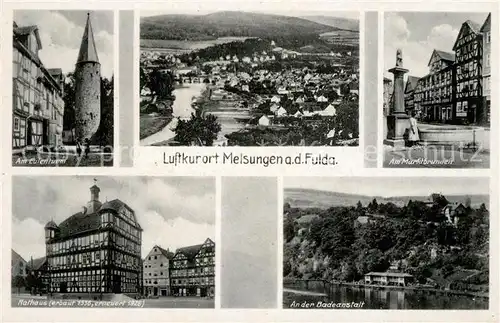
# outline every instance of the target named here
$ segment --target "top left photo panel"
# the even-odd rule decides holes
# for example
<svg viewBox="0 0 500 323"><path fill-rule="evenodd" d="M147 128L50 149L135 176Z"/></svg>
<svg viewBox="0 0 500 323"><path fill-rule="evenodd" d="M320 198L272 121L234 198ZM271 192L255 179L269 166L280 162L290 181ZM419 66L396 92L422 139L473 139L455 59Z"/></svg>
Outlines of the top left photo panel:
<svg viewBox="0 0 500 323"><path fill-rule="evenodd" d="M114 11L52 10L15 10L13 14L12 101L12 167L90 167L113 166L114 144Z"/></svg>

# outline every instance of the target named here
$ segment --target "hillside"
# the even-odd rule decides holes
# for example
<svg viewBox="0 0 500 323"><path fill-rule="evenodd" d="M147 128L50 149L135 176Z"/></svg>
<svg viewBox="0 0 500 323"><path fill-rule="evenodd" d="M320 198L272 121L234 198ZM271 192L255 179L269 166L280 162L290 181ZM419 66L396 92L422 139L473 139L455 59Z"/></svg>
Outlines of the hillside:
<svg viewBox="0 0 500 323"><path fill-rule="evenodd" d="M365 206L375 198L378 203L386 203L391 202L399 206L402 206L407 204L409 200L429 201L429 196L402 196L392 197L368 196L335 192L306 189L301 189L291 188L289 189L285 189L285 202L289 202L292 207L307 208L327 208L333 206L355 206L359 200ZM489 204L489 197L485 195L445 195L449 202L464 202L466 197L470 197L472 206L478 206L482 203Z"/></svg>
<svg viewBox="0 0 500 323"><path fill-rule="evenodd" d="M224 11L205 15L163 15L147 17L142 17L141 21L140 38L145 39L199 40L215 39L221 37L258 37L268 39L274 37L279 38L291 36L299 36L304 35L319 34L336 30L337 28L301 18L277 15L244 12L228 11Z"/></svg>
<svg viewBox="0 0 500 323"><path fill-rule="evenodd" d="M326 16L302 16L301 18L325 25L330 26L337 28L346 30L359 31L359 21L354 19L343 18Z"/></svg>

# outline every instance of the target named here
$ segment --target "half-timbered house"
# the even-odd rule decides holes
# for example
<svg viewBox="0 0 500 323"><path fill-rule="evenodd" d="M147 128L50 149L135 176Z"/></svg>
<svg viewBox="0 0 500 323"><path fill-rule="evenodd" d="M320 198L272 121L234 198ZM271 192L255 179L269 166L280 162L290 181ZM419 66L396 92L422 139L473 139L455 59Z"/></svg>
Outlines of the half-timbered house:
<svg viewBox="0 0 500 323"><path fill-rule="evenodd" d="M483 53L482 46L482 35L480 31L481 26L473 21L468 20L462 24L457 38L453 47L456 54L456 99L455 106L456 118L468 123L475 123L482 119L484 112L482 98L482 58Z"/></svg>
<svg viewBox="0 0 500 323"><path fill-rule="evenodd" d="M13 107L12 144L14 149L20 149L28 147L51 146L49 147L62 145L63 118L64 110L63 91L64 77L61 69L46 69L38 54L42 47L38 26L18 26L14 21L13 32Z"/></svg>
<svg viewBox="0 0 500 323"><path fill-rule="evenodd" d="M203 244L196 245L180 248L176 252L172 260L171 271L170 270L172 294L182 296L213 296L215 292L215 244L211 239L207 238Z"/></svg>
<svg viewBox="0 0 500 323"><path fill-rule="evenodd" d="M54 221L50 221L45 227L46 250L48 279L48 289L50 293L85 293L90 294L117 293L141 293L142 279L141 241L142 229L137 220L134 211L126 204L118 199L103 203L99 201L100 188L94 185L90 188L91 198L82 211L71 216L58 225Z"/></svg>
<svg viewBox="0 0 500 323"><path fill-rule="evenodd" d="M480 30L483 37L483 45L482 68L483 96L483 104L484 110L482 123L489 124L490 120L490 111L491 89L491 83L490 79L491 75L491 13L490 13L483 24Z"/></svg>
<svg viewBox="0 0 500 323"><path fill-rule="evenodd" d="M415 109L421 112L421 117L426 121L453 122L455 115L453 110L454 68L455 54L438 50L434 50L428 63L429 73L418 80L417 84L414 91L414 99Z"/></svg>
<svg viewBox="0 0 500 323"><path fill-rule="evenodd" d="M405 106L405 110L407 114L411 114L411 112L415 110L414 95L415 89L417 85L419 78L415 76L408 76L405 86L404 92Z"/></svg>

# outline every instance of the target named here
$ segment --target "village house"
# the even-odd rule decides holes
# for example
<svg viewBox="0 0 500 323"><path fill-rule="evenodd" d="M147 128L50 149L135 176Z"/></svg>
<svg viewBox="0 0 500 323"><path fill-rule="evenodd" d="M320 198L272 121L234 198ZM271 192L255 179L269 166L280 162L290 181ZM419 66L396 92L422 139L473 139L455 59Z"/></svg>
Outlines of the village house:
<svg viewBox="0 0 500 323"><path fill-rule="evenodd" d="M169 264L174 254L169 251L164 249L157 245L155 245L144 259L143 262L143 278L144 294L147 296L166 296L170 295L170 287Z"/></svg>
<svg viewBox="0 0 500 323"><path fill-rule="evenodd" d="M270 118L265 115L263 115L259 118L258 123L261 126L270 126L271 123Z"/></svg>

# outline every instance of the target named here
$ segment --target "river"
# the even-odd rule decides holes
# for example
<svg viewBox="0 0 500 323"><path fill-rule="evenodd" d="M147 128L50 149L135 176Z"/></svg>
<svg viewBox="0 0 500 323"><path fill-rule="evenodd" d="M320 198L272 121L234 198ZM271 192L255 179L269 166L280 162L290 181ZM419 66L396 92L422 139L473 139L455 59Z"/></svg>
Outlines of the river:
<svg viewBox="0 0 500 323"><path fill-rule="evenodd" d="M488 309L488 299L471 297L458 295L437 295L422 291L416 292L412 290L396 290L367 288L365 287L332 285L331 290L325 290L322 283L312 284L310 282L307 291L327 294L329 296L319 295L311 295L291 292L286 286L283 295L283 307L288 309L293 302L300 304L304 302L311 304L320 302L349 303L353 302L358 303L364 302L363 309ZM294 285L287 287L296 291L300 286Z"/></svg>
<svg viewBox="0 0 500 323"><path fill-rule="evenodd" d="M173 131L177 123L177 118L190 118L191 113L195 112L192 106L192 99L195 97L199 97L205 88L206 85L201 83L195 83L191 84L184 84L183 87L178 88L173 91L173 95L176 97L172 107L174 117L170 123L158 132L141 140L139 145L148 146L172 139L175 135Z"/></svg>

